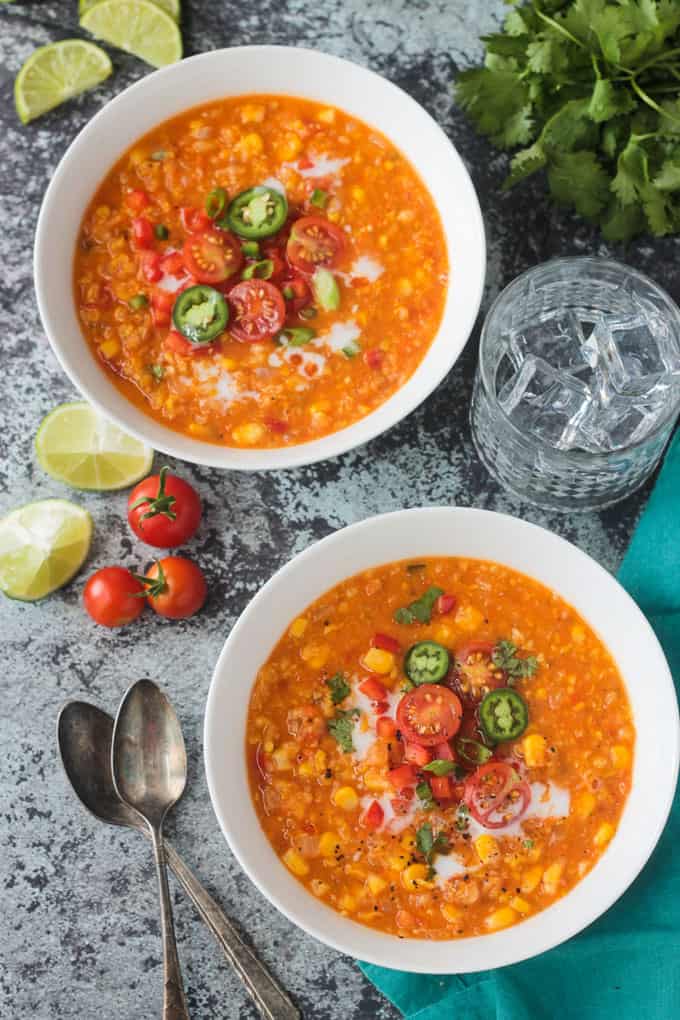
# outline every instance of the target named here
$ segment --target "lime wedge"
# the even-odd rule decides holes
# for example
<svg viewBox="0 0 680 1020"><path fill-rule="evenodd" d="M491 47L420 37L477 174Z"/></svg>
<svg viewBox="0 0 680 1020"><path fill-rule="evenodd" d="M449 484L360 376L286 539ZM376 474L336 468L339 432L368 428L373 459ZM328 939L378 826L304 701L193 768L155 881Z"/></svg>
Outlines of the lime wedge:
<svg viewBox="0 0 680 1020"><path fill-rule="evenodd" d="M160 67L180 60L182 56L182 41L180 31L172 17L152 0L98 0L80 19L80 26L96 37L135 55L155 67Z"/></svg>
<svg viewBox="0 0 680 1020"><path fill-rule="evenodd" d="M125 488L131 486L151 471L153 450L102 417L85 401L59 405L43 419L36 437L36 454L41 467L51 476L76 488L101 491Z"/></svg>
<svg viewBox="0 0 680 1020"><path fill-rule="evenodd" d="M15 105L20 120L25 124L69 99L99 84L112 73L112 65L109 57L99 46L81 39L68 39L41 47L34 51L21 68L15 82Z"/></svg>
<svg viewBox="0 0 680 1020"><path fill-rule="evenodd" d="M164 10L178 23L180 19L180 0L153 0L156 4ZM81 17L100 0L79 0L79 16Z"/></svg>
<svg viewBox="0 0 680 1020"><path fill-rule="evenodd" d="M66 584L82 566L89 550L92 533L92 520L88 512L68 501L57 499L46 499L28 504L12 512L0 521L0 589L11 598L27 601L37 600Z"/></svg>

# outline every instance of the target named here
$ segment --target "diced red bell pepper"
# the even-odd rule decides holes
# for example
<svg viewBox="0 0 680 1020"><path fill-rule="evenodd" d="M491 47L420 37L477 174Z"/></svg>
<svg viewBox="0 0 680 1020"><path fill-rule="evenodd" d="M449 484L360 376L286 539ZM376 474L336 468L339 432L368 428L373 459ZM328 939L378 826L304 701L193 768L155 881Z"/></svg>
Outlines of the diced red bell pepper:
<svg viewBox="0 0 680 1020"><path fill-rule="evenodd" d="M161 259L160 266L164 273L176 277L180 277L184 275L185 269L182 255L178 250L165 255Z"/></svg>
<svg viewBox="0 0 680 1020"><path fill-rule="evenodd" d="M385 700L386 701L373 702L373 712L377 715L384 715L388 711L389 707L389 702Z"/></svg>
<svg viewBox="0 0 680 1020"><path fill-rule="evenodd" d="M185 338L177 331L171 330L165 340L165 346L172 351L183 356L189 356L194 353L197 347Z"/></svg>
<svg viewBox="0 0 680 1020"><path fill-rule="evenodd" d="M452 612L457 607L458 601L455 596L448 594L443 594L436 599L435 606L435 612L440 615L446 615Z"/></svg>
<svg viewBox="0 0 680 1020"><path fill-rule="evenodd" d="M388 771L387 778L394 788L399 792L408 787L416 784L417 778L415 768L409 764L404 764Z"/></svg>
<svg viewBox="0 0 680 1020"><path fill-rule="evenodd" d="M298 169L300 170L311 169L314 165L313 161L307 157L303 155L298 161Z"/></svg>
<svg viewBox="0 0 680 1020"><path fill-rule="evenodd" d="M151 305L152 319L155 326L160 328L165 327L170 325L171 317L171 313L175 298L174 294L157 288L152 294L151 299Z"/></svg>
<svg viewBox="0 0 680 1020"><path fill-rule="evenodd" d="M434 749L434 758L440 760L455 761L455 755L449 743L444 741L443 743L436 745Z"/></svg>
<svg viewBox="0 0 680 1020"><path fill-rule="evenodd" d="M145 251L142 256L142 261L141 266L142 270L142 274L147 281L151 283L159 282L163 275L160 265L161 257L157 252L151 251Z"/></svg>
<svg viewBox="0 0 680 1020"><path fill-rule="evenodd" d="M378 370L382 367L384 356L384 352L379 349L371 349L366 351L364 357L366 362L371 369Z"/></svg>
<svg viewBox="0 0 680 1020"><path fill-rule="evenodd" d="M381 716L376 723L376 730L377 736L387 740L393 739L396 735L396 731L397 729L395 720L387 716Z"/></svg>
<svg viewBox="0 0 680 1020"><path fill-rule="evenodd" d="M387 691L385 687L380 681L373 677L369 677L359 685L359 690L373 701L379 702L383 702L387 700Z"/></svg>
<svg viewBox="0 0 680 1020"><path fill-rule="evenodd" d="M402 792L399 797L391 798L390 802L395 815L404 815L410 812L412 795L413 791L407 789ZM404 796L407 794L411 794L411 796Z"/></svg>
<svg viewBox="0 0 680 1020"><path fill-rule="evenodd" d="M382 824L384 817L384 812L382 807L377 800L373 800L364 814L361 821L364 827L373 830L378 829Z"/></svg>
<svg viewBox="0 0 680 1020"><path fill-rule="evenodd" d="M150 204L150 199L147 193L142 190L133 190L128 193L125 198L126 205L132 212L139 213Z"/></svg>
<svg viewBox="0 0 680 1020"><path fill-rule="evenodd" d="M371 646L380 649L396 654L400 653L401 647L400 643L396 639L389 635L380 632L375 634L371 640Z"/></svg>
<svg viewBox="0 0 680 1020"><path fill-rule="evenodd" d="M289 429L289 423L283 420L270 417L265 417L264 421L265 425L272 433L279 434L283 434Z"/></svg>
<svg viewBox="0 0 680 1020"><path fill-rule="evenodd" d="M452 794L451 782L449 776L432 776L429 781L433 796L438 800L451 798Z"/></svg>
<svg viewBox="0 0 680 1020"><path fill-rule="evenodd" d="M213 222L207 214L202 210L192 207L182 207L180 210L180 216L183 227L189 232L200 232L212 226Z"/></svg>
<svg viewBox="0 0 680 1020"><path fill-rule="evenodd" d="M405 760L421 768L430 763L432 756L429 748L422 747L413 743L406 743L404 753Z"/></svg>
<svg viewBox="0 0 680 1020"><path fill-rule="evenodd" d="M132 220L132 238L133 246L139 250L149 249L153 246L155 237L153 227L150 221L145 217L137 217Z"/></svg>

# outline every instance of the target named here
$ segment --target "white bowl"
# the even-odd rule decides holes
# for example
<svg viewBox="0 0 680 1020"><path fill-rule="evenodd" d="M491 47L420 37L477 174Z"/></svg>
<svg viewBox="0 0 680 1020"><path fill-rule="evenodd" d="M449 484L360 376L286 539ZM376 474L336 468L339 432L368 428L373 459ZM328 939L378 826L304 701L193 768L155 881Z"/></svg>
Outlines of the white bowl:
<svg viewBox="0 0 680 1020"><path fill-rule="evenodd" d="M445 376L460 355L474 324L482 295L486 259L484 229L476 193L460 157L442 130L421 106L391 82L351 62L316 51L289 47L261 46L219 50L196 56L150 74L107 104L76 137L56 169L42 204L35 240L34 269L38 304L44 328L61 366L81 393L109 418L156 449L191 462L232 469L255 470L294 467L337 455L375 437L413 411ZM437 203L445 233L451 274L442 322L433 343L411 378L379 408L353 425L320 439L283 449L243 450L206 443L170 430L135 407L119 391L97 363L81 333L73 298L72 259L82 217L100 182L120 155L138 138L159 123L195 105L223 97L257 92L300 96L337 106L380 130L411 160Z"/></svg>
<svg viewBox="0 0 680 1020"><path fill-rule="evenodd" d="M599 916L626 890L649 858L668 818L677 780L679 748L678 707L667 661L649 624L631 598L610 574L573 545L541 528L512 517L476 509L430 508L393 512L348 527L309 547L273 576L246 608L228 638L214 672L206 707L204 741L208 786L217 818L234 854L259 890L292 921L313 936L344 953L382 966L426 973L460 973L508 965L543 952L579 932ZM529 575L557 592L581 613L612 653L625 681L637 731L632 787L615 837L592 871L568 894L547 909L511 929L487 935L441 942L398 938L377 932L345 918L301 888L275 854L262 830L250 798L245 757L245 731L248 703L255 675L288 625L307 605L344 578L383 562L432 555L462 556L494 560Z"/></svg>

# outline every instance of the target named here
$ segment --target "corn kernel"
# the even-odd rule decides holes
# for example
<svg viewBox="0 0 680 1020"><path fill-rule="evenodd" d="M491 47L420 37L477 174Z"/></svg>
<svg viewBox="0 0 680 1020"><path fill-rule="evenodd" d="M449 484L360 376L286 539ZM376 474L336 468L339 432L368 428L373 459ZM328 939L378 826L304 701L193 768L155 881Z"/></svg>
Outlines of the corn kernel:
<svg viewBox="0 0 680 1020"><path fill-rule="evenodd" d="M272 753L274 749L274 743L270 740L269 740L265 742L264 747L264 751L267 753Z"/></svg>
<svg viewBox="0 0 680 1020"><path fill-rule="evenodd" d="M416 891L420 889L427 889L433 887L433 883L428 880L429 870L425 864L417 863L406 866L402 874L402 881L407 890L412 891Z"/></svg>
<svg viewBox="0 0 680 1020"><path fill-rule="evenodd" d="M324 882L318 879L312 879L310 883L311 888L314 895L321 897L325 896L329 891L330 887Z"/></svg>
<svg viewBox="0 0 680 1020"><path fill-rule="evenodd" d="M477 630L483 622L484 618L483 614L477 609L470 605L462 605L458 607L455 617L455 624L464 630L469 631Z"/></svg>
<svg viewBox="0 0 680 1020"><path fill-rule="evenodd" d="M314 775L314 770L312 762L308 760L301 763L298 767L297 772L298 776L305 778L312 778ZM290 764L288 766L284 766L289 768Z"/></svg>
<svg viewBox="0 0 680 1020"><path fill-rule="evenodd" d="M522 741L522 751L524 756L525 762L528 767L537 767L542 766L545 762L546 739L538 733L527 735Z"/></svg>
<svg viewBox="0 0 680 1020"><path fill-rule="evenodd" d="M526 900L516 895L510 902L510 906L517 912L521 914L526 914L530 912L531 906Z"/></svg>
<svg viewBox="0 0 680 1020"><path fill-rule="evenodd" d="M233 371L237 366L237 362L232 358L224 356L220 358L220 363L223 368L228 371Z"/></svg>
<svg viewBox="0 0 680 1020"><path fill-rule="evenodd" d="M364 776L364 785L370 792L381 793L391 788L391 785L388 780L378 773L372 772L367 772Z"/></svg>
<svg viewBox="0 0 680 1020"><path fill-rule="evenodd" d="M367 876L366 870L354 864L350 864L344 867L345 874L356 879L365 880Z"/></svg>
<svg viewBox="0 0 680 1020"><path fill-rule="evenodd" d="M610 755L613 767L619 769L624 769L630 764L631 756L629 748L624 745L616 745L611 748Z"/></svg>
<svg viewBox="0 0 680 1020"><path fill-rule="evenodd" d="M365 191L362 187L358 185L354 185L351 189L351 194L352 198L356 201L361 202L365 199Z"/></svg>
<svg viewBox="0 0 680 1020"><path fill-rule="evenodd" d="M595 808L597 802L595 796L589 791L584 791L575 798L574 805L574 811L577 816L582 819L588 818L592 813Z"/></svg>
<svg viewBox="0 0 680 1020"><path fill-rule="evenodd" d="M239 147L242 153L248 156L253 156L261 154L264 148L264 144L261 136L255 132L251 132L243 137L239 143Z"/></svg>
<svg viewBox="0 0 680 1020"><path fill-rule="evenodd" d="M301 658L313 669L321 669L325 664L330 653L330 649L327 645L307 644L301 649L300 654Z"/></svg>
<svg viewBox="0 0 680 1020"><path fill-rule="evenodd" d="M454 925L458 924L462 920L463 913L461 910L448 903L443 903L440 908L441 913L447 922Z"/></svg>
<svg viewBox="0 0 680 1020"><path fill-rule="evenodd" d="M583 626L579 624L574 624L571 629L571 635L574 642L578 644L582 644L585 640L586 634L585 630Z"/></svg>
<svg viewBox="0 0 680 1020"><path fill-rule="evenodd" d="M195 422L191 422L188 426L188 431L193 435L200 438L206 438L212 435L212 429L208 425Z"/></svg>
<svg viewBox="0 0 680 1020"><path fill-rule="evenodd" d="M290 847L285 853L282 859L286 866L298 877L303 877L309 873L309 866L299 852Z"/></svg>
<svg viewBox="0 0 680 1020"><path fill-rule="evenodd" d="M232 430L232 439L239 445L253 445L260 441L264 436L265 430L261 424L252 422L238 426Z"/></svg>
<svg viewBox="0 0 680 1020"><path fill-rule="evenodd" d="M556 891L564 870L565 862L563 859L558 859L545 869L542 880L545 891L552 895Z"/></svg>
<svg viewBox="0 0 680 1020"><path fill-rule="evenodd" d="M388 860L388 864L391 869L402 873L407 866L408 859L406 854L392 856Z"/></svg>
<svg viewBox="0 0 680 1020"><path fill-rule="evenodd" d="M100 345L99 350L102 355L108 360L111 360L119 354L121 349L118 341L114 339L107 340Z"/></svg>
<svg viewBox="0 0 680 1020"><path fill-rule="evenodd" d="M529 894L533 892L538 886L543 876L543 870L541 866L537 865L526 870L522 876L520 886L522 893Z"/></svg>
<svg viewBox="0 0 680 1020"><path fill-rule="evenodd" d="M308 625L307 619L303 617L298 617L292 624L289 630L289 634L294 638L298 638L302 637L306 630Z"/></svg>
<svg viewBox="0 0 680 1020"><path fill-rule="evenodd" d="M359 799L355 790L349 786L339 787L333 796L333 801L335 805L348 812L356 809L359 803Z"/></svg>
<svg viewBox="0 0 680 1020"><path fill-rule="evenodd" d="M337 833L330 831L326 831L319 837L319 851L322 857L328 857L334 856L336 849L340 844L340 838Z"/></svg>
<svg viewBox="0 0 680 1020"><path fill-rule="evenodd" d="M497 842L491 835L480 835L474 842L475 848L480 860L483 864L487 863L499 854L499 850Z"/></svg>
<svg viewBox="0 0 680 1020"><path fill-rule="evenodd" d="M499 930L512 924L518 919L518 915L516 911L510 907L506 906L498 909L488 916L485 920L485 926L490 930Z"/></svg>
<svg viewBox="0 0 680 1020"><path fill-rule="evenodd" d="M615 831L614 827L611 823L605 822L598 829L594 837L594 842L597 847L605 846L610 841L613 836Z"/></svg>
<svg viewBox="0 0 680 1020"><path fill-rule="evenodd" d="M343 894L338 901L338 905L340 909L349 912L353 912L357 906L357 900L349 894Z"/></svg>
<svg viewBox="0 0 680 1020"><path fill-rule="evenodd" d="M279 771L285 771L291 769L291 764L288 749L285 747L279 747L272 754L272 760L276 770ZM298 771L302 774L302 767L301 765Z"/></svg>
<svg viewBox="0 0 680 1020"><path fill-rule="evenodd" d="M314 766L317 773L323 772L325 770L327 762L327 756L324 750L316 750L314 757Z"/></svg>
<svg viewBox="0 0 680 1020"><path fill-rule="evenodd" d="M400 278L397 282L397 289L399 294L403 297L408 297L412 294L413 290L413 286L410 280L406 278Z"/></svg>
<svg viewBox="0 0 680 1020"><path fill-rule="evenodd" d="M371 893L375 896L379 895L388 885L387 881L375 874L369 874L367 880L367 885Z"/></svg>
<svg viewBox="0 0 680 1020"><path fill-rule="evenodd" d="M415 850L416 846L416 840L414 834L409 832L407 832L402 835L400 842L401 844L406 850L411 851Z"/></svg>
<svg viewBox="0 0 680 1020"><path fill-rule="evenodd" d="M330 108L325 108L317 113L316 118L319 121L326 124L332 124L335 122L336 114L336 109L328 107Z"/></svg>
<svg viewBox="0 0 680 1020"><path fill-rule="evenodd" d="M390 652L377 648L371 648L364 656L362 662L365 668L371 672L383 675L389 674L395 664L394 655Z"/></svg>
<svg viewBox="0 0 680 1020"><path fill-rule="evenodd" d="M265 116L265 107L259 104L247 104L240 108L240 115L242 123L259 123L263 121Z"/></svg>
<svg viewBox="0 0 680 1020"><path fill-rule="evenodd" d="M435 628L434 637L439 643L446 645L452 642L455 631L447 624L441 624Z"/></svg>

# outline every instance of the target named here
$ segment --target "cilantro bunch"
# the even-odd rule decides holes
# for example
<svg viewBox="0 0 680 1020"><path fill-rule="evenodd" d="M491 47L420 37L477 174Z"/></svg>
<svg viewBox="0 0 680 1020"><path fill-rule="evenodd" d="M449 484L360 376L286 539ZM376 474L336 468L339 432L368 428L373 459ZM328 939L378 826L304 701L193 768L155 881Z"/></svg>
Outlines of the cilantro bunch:
<svg viewBox="0 0 680 1020"><path fill-rule="evenodd" d="M506 16L503 32L485 37L485 66L460 73L456 85L456 97L479 129L503 150L523 146L512 158L506 189L544 167L552 197L600 225L606 239L623 242L644 231L660 236L680 231L680 0L533 0L514 7Z"/></svg>

